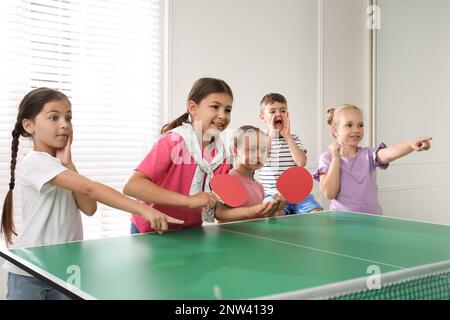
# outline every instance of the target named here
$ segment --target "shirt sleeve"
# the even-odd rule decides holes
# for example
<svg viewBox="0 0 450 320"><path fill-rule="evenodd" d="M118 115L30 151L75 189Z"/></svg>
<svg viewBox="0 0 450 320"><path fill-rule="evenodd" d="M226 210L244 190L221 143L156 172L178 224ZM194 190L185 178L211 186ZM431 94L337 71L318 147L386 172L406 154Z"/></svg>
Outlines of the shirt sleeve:
<svg viewBox="0 0 450 320"><path fill-rule="evenodd" d="M154 182L159 181L169 170L172 165L184 161L182 156L189 156L190 161L190 154L185 152L184 143L182 137L175 133L168 133L163 135L162 135L144 159L139 165L136 170L141 172Z"/></svg>
<svg viewBox="0 0 450 320"><path fill-rule="evenodd" d="M293 138L299 148L306 154L307 154L307 151L305 147L302 143L299 137L297 137L299 136L295 134L294 133Z"/></svg>
<svg viewBox="0 0 450 320"><path fill-rule="evenodd" d="M325 174L328 172L331 161L331 154L328 152L321 154L321 156L319 162L319 168L313 172L313 177L316 181L320 182L320 176L321 174Z"/></svg>
<svg viewBox="0 0 450 320"><path fill-rule="evenodd" d="M387 164L380 164L377 160L377 152L382 149L387 148L387 146L383 143L381 143L378 147L369 149L371 153L370 155L371 165L372 168L376 168L378 167L383 170L388 168L389 167L389 163Z"/></svg>
<svg viewBox="0 0 450 320"><path fill-rule="evenodd" d="M48 182L61 173L69 169L63 166L60 160L48 154L34 152L36 153L31 154L22 165L21 169L23 174L23 177L25 181L39 192L44 193L50 190L53 186Z"/></svg>

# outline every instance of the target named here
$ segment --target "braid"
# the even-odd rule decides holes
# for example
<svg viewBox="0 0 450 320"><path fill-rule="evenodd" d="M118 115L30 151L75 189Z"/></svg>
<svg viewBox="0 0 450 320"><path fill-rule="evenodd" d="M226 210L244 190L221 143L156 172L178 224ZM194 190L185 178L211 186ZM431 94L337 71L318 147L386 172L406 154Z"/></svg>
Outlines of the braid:
<svg viewBox="0 0 450 320"><path fill-rule="evenodd" d="M15 184L15 171L18 149L20 134L21 136L22 127L20 123L16 123L16 124L12 133L13 138L11 148L11 159L10 172L11 176L9 186L9 190L7 193L3 206L2 216L0 230L4 233L6 242L8 244L12 244L12 238L13 234L16 235L13 219L13 191Z"/></svg>
<svg viewBox="0 0 450 320"><path fill-rule="evenodd" d="M14 130L12 132L12 136L13 138L11 148L11 155L10 174L10 178L9 189L13 191L15 184L15 169L17 161L17 156L19 143L20 131L21 125L16 123Z"/></svg>

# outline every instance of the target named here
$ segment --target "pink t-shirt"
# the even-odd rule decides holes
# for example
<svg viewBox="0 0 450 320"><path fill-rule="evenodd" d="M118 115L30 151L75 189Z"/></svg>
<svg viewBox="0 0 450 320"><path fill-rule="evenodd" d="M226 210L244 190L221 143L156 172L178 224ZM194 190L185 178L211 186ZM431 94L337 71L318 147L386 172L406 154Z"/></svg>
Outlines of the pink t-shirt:
<svg viewBox="0 0 450 320"><path fill-rule="evenodd" d="M262 202L264 198L264 189L262 184L257 181L254 180L244 176L233 170L228 173L233 176L237 177L244 186L247 191L248 196L247 201L247 202L243 204L243 207L249 207L258 204Z"/></svg>
<svg viewBox="0 0 450 320"><path fill-rule="evenodd" d="M136 169L148 177L154 183L162 188L188 196L197 166L185 145L183 138L176 133L170 132L161 136L149 153ZM192 209L184 207L178 207L166 206L145 202L149 206L154 208L172 217L184 220L184 225L169 224L169 229L178 229L190 227L198 227L202 225L201 208L196 208ZM153 231L149 222L140 216L133 214L131 220L141 232L148 232ZM228 173L230 169L230 162L228 158L212 172L216 174ZM210 162L216 153L216 150L209 151L205 149L203 153L203 158Z"/></svg>

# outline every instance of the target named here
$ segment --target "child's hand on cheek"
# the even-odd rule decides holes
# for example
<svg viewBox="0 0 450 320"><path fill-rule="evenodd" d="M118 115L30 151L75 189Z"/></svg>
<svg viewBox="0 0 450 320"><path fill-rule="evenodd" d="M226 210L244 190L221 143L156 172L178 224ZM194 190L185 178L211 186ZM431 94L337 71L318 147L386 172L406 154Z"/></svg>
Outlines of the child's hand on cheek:
<svg viewBox="0 0 450 320"><path fill-rule="evenodd" d="M66 145L62 148L61 149L57 149L56 153L56 157L60 159L62 164L65 166L68 166L72 164L71 153L71 146L73 139L73 132L71 132L68 137Z"/></svg>
<svg viewBox="0 0 450 320"><path fill-rule="evenodd" d="M278 130L276 130L275 125L275 114L273 114L270 119L270 124L268 129L268 133L269 137L274 137L274 135L278 133Z"/></svg>
<svg viewBox="0 0 450 320"><path fill-rule="evenodd" d="M287 113L283 114L282 113L283 125L283 126L280 132L280 135L284 138L290 134L290 120Z"/></svg>

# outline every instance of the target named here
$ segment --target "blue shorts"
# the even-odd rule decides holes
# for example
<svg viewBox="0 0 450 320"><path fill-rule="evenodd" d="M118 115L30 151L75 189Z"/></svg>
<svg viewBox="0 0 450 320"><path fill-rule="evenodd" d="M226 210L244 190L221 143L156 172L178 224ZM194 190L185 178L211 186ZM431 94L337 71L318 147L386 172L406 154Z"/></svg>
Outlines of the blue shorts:
<svg viewBox="0 0 450 320"><path fill-rule="evenodd" d="M70 298L59 291L52 287L48 284L34 277L30 276L25 276L13 273L8 273L7 294L6 298L9 300L72 300Z"/></svg>
<svg viewBox="0 0 450 320"><path fill-rule="evenodd" d="M315 200L312 194L309 194L303 201L295 204L296 203L291 203L287 202L284 208L286 215L293 214L299 214L306 213L310 212L315 209L322 209L321 205ZM275 198L273 194L265 194L264 199L264 200L269 199L271 200Z"/></svg>
<svg viewBox="0 0 450 320"><path fill-rule="evenodd" d="M131 223L130 232L132 234L139 234L141 233L134 223Z"/></svg>

